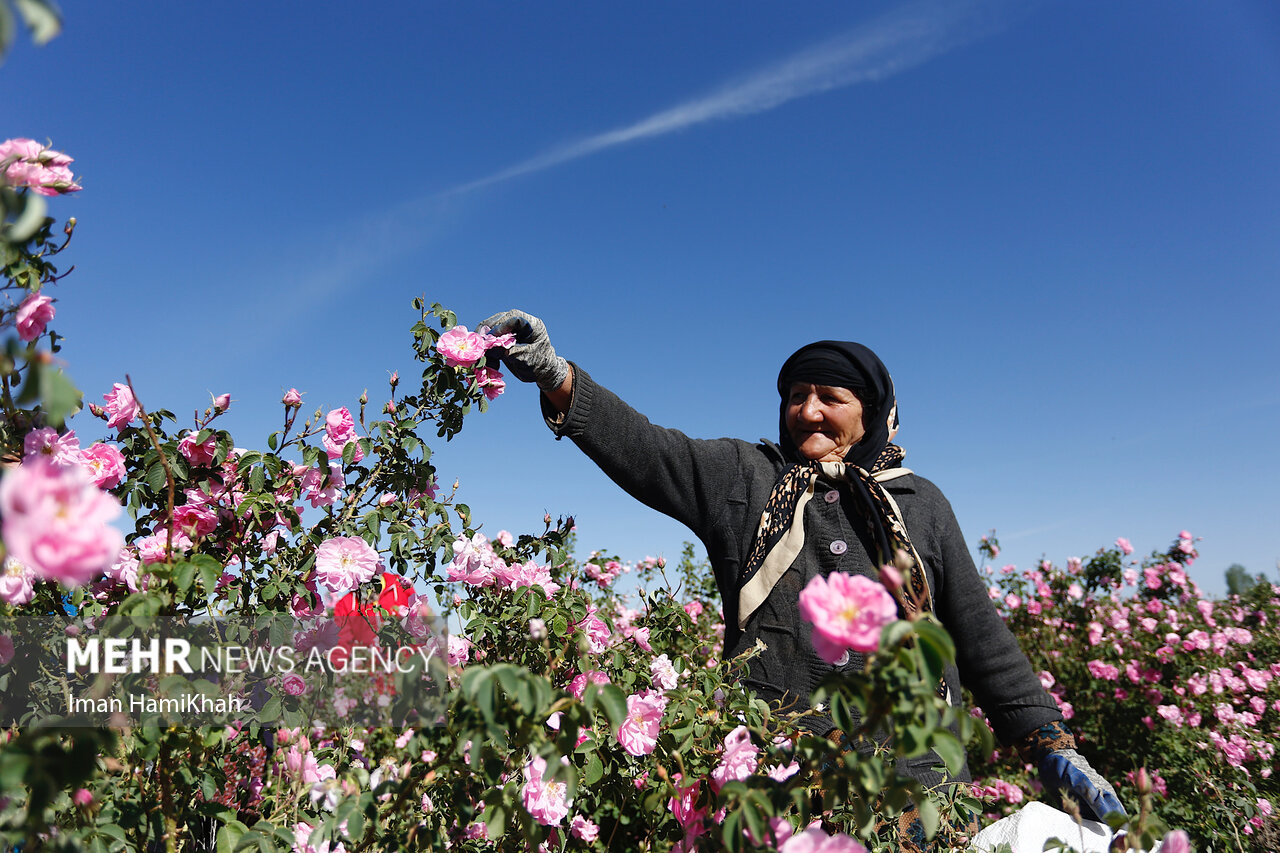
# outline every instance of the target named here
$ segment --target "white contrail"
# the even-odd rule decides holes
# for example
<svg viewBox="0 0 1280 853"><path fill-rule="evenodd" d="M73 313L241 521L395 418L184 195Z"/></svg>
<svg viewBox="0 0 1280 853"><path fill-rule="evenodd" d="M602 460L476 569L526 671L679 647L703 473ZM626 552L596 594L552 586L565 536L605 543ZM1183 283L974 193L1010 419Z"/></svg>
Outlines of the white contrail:
<svg viewBox="0 0 1280 853"><path fill-rule="evenodd" d="M634 141L664 135L706 122L760 113L799 98L868 81L878 81L918 65L953 48L1002 28L1008 15L996 13L1005 3L925 0L899 8L840 37L832 39L726 85L709 94L656 113L637 122L559 146L479 180L458 186L440 195L466 192L538 171Z"/></svg>
<svg viewBox="0 0 1280 853"><path fill-rule="evenodd" d="M315 261L316 249L307 249L307 261L289 265L279 276L297 282L295 292L316 300L343 289L377 263L418 248L439 228L431 227L447 217L455 201L468 192L578 159L610 148L683 130L700 124L760 113L799 98L864 82L879 81L923 63L961 45L1005 28L1016 15L1028 12L1035 4L1029 0L914 0L851 31L727 83L712 92L658 112L629 125L583 138L551 149L481 179L405 201L327 242L322 264ZM289 304L272 289L264 292L278 296L281 306ZM273 311L262 310L261 317L276 316ZM311 266L311 275L298 271Z"/></svg>

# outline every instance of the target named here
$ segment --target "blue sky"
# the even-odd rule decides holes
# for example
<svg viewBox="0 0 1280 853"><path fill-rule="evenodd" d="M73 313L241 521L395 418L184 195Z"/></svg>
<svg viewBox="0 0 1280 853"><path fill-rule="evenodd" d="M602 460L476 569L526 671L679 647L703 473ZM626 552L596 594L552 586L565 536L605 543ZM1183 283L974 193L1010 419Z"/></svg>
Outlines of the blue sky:
<svg viewBox="0 0 1280 853"><path fill-rule="evenodd" d="M69 373L94 400L128 371L147 405L188 412L226 391L236 400L225 422L244 446L261 445L280 420L279 395L296 385L310 409L384 398L388 372L411 373L412 297L444 302L470 324L510 306L544 317L558 349L657 422L700 436L774 437L777 367L794 348L821 337L859 340L877 350L896 378L908 465L945 490L970 541L996 527L1009 562L1062 561L1126 536L1143 552L1166 546L1182 527L1203 538L1192 577L1216 593L1231 562L1276 575L1280 536L1276 314L1280 308L1280 11L1271 2L1065 3L427 3L67 3L65 32L43 49L21 40L0 71L5 136L47 138L74 157L85 191L52 207L81 222L70 254L78 270L56 290ZM675 556L689 533L624 496L567 442L554 442L541 424L533 390L515 387L434 458L490 531L540 529L543 512L576 515L583 549Z"/></svg>

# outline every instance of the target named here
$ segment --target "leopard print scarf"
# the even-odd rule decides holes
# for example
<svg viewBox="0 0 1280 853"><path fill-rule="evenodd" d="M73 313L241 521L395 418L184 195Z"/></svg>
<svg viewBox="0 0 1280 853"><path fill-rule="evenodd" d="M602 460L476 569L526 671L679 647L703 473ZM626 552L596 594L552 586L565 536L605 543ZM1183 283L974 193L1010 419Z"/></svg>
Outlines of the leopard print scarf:
<svg viewBox="0 0 1280 853"><path fill-rule="evenodd" d="M932 610L932 600L922 561L912 545L900 511L881 483L911 472L899 465L906 455L900 447L888 443L868 471L851 464L812 461L791 465L784 469L767 499L739 587L738 627L743 628L757 608L763 603L778 580L791 566L804 545L804 509L819 479L849 484L859 511L876 545L875 564L900 563L905 558L910 564L903 573L909 594L902 597L912 611L902 615L910 620L920 609Z"/></svg>

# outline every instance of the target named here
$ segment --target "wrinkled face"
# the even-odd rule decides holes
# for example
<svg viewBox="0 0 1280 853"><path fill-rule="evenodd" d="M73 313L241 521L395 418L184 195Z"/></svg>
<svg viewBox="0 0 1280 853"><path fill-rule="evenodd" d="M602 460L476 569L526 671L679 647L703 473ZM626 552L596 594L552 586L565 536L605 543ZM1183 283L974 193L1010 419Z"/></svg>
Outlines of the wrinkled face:
<svg viewBox="0 0 1280 853"><path fill-rule="evenodd" d="M846 453L865 435L862 404L852 391L843 387L798 382L791 385L785 413L785 423L789 435L801 456L809 460L828 461L842 461Z"/></svg>

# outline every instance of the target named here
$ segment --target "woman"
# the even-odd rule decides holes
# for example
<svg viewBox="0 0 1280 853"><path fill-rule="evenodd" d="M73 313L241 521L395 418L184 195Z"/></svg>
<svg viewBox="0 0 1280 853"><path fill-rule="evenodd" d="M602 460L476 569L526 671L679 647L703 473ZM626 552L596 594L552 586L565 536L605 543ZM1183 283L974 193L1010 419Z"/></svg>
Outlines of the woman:
<svg viewBox="0 0 1280 853"><path fill-rule="evenodd" d="M1017 745L1026 760L1037 764L1045 785L1073 796L1087 818L1123 810L1113 789L1081 757L1053 699L1047 694L991 602L947 500L931 482L900 466L905 453L890 442L898 428L893 382L883 364L868 348L851 342L823 341L801 348L785 362L779 374L780 442L692 439L678 431L658 427L555 353L542 321L523 312L509 310L484 322L493 334L514 333L517 341L500 356L514 377L540 386L545 419L558 438L568 436L613 480L637 499L687 525L705 545L724 605L726 658L734 656L763 640L766 650L752 661L748 683L760 697L800 709L831 666L817 656L798 610L798 593L816 575L839 571L878 578L878 567L905 551L908 583L954 637L958 664L948 668L944 681L949 700L958 704L960 682L971 689L1002 743ZM931 753L898 769L928 787L969 778L967 767L950 780L930 769L942 762ZM819 734L829 734L832 722L815 723ZM861 667L856 655L847 666Z"/></svg>

